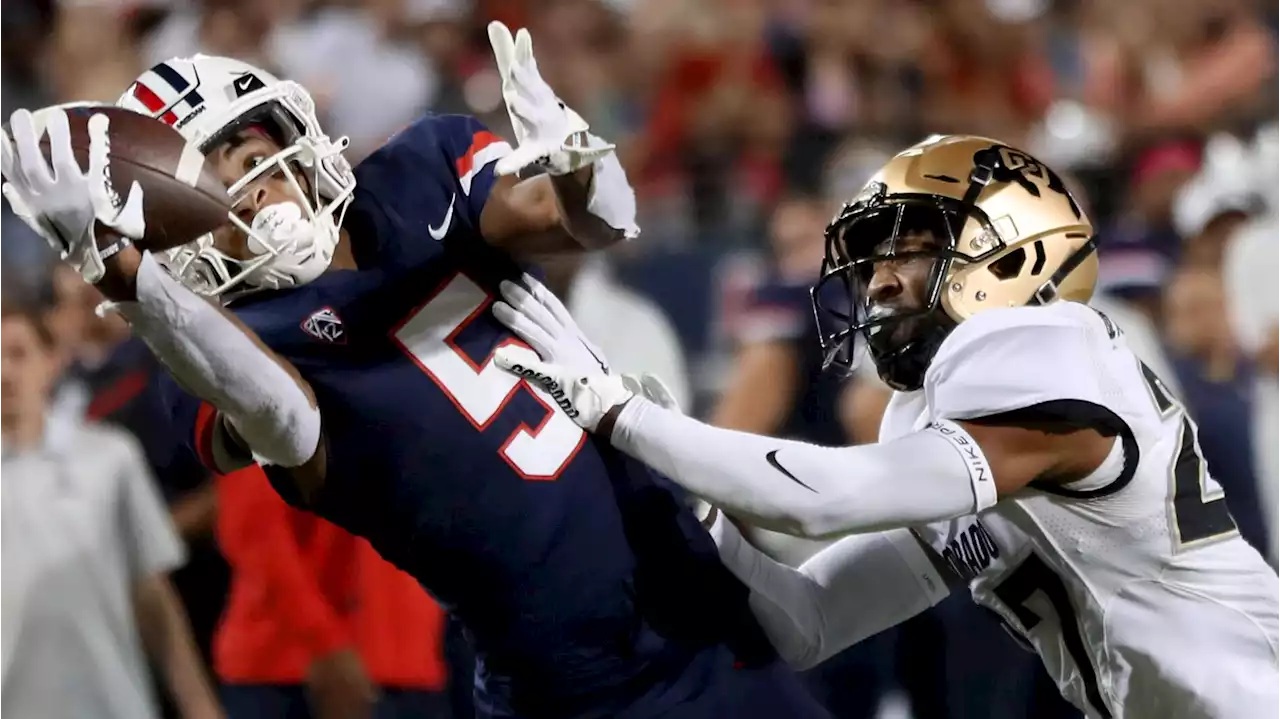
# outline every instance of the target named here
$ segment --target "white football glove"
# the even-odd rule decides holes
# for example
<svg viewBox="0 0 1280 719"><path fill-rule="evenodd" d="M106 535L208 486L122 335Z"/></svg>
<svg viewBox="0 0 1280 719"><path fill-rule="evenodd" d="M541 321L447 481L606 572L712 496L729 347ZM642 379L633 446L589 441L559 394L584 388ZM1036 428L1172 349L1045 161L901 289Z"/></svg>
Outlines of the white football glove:
<svg viewBox="0 0 1280 719"><path fill-rule="evenodd" d="M590 142L587 137L588 122L562 102L540 74L533 54L531 39L527 29L520 29L513 40L510 30L502 22L489 23L488 31L502 85L502 93L512 124L518 146L495 165L497 175L514 175L533 164L542 167L551 175L569 174L590 165L614 152L615 146L598 140Z"/></svg>
<svg viewBox="0 0 1280 719"><path fill-rule="evenodd" d="M597 372L586 374L564 365L546 363L537 359L525 348L509 345L499 349L495 355L495 364L501 368L542 386L580 426L594 432L603 418L615 407L642 393L642 387L633 375L604 375Z"/></svg>
<svg viewBox="0 0 1280 719"><path fill-rule="evenodd" d="M495 317L532 348L542 360L563 366L579 373L609 375L611 371L602 351L585 336L561 301L533 276L525 273L519 283L504 280L499 286L503 300L494 303L492 311Z"/></svg>
<svg viewBox="0 0 1280 719"><path fill-rule="evenodd" d="M50 247L91 283L99 282L105 273L103 261L145 234L142 189L136 181L132 184L128 197L122 200L111 184L109 161L109 121L106 115L94 114L87 123L90 140L88 171L82 170L74 156L65 106L55 106L33 114L25 109L15 111L9 125L14 137L0 131L0 167L5 181L0 189L16 215L49 243ZM122 239L100 250L95 232L95 221L114 230ZM48 134L51 157L46 161L40 146L41 135Z"/></svg>
<svg viewBox="0 0 1280 719"><path fill-rule="evenodd" d="M583 333L559 299L531 275L525 274L520 283L504 281L500 287L503 300L495 303L493 309L494 316L529 345L541 359L518 347L506 347L498 350L494 361L499 367L541 384L555 399L568 401L569 413L584 429L593 430L609 410L638 394L665 408L681 411L674 397L657 376L647 373L639 375L612 375L604 355Z"/></svg>

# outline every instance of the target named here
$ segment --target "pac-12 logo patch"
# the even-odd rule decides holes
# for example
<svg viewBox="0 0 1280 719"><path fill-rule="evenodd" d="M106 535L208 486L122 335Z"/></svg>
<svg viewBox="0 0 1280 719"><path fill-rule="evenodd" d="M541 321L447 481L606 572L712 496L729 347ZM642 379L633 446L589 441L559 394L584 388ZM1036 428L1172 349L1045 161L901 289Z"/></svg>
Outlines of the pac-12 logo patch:
<svg viewBox="0 0 1280 719"><path fill-rule="evenodd" d="M341 319L332 308L324 307L314 312L302 323L301 328L308 334L320 340L333 344L345 344L346 340L345 330Z"/></svg>

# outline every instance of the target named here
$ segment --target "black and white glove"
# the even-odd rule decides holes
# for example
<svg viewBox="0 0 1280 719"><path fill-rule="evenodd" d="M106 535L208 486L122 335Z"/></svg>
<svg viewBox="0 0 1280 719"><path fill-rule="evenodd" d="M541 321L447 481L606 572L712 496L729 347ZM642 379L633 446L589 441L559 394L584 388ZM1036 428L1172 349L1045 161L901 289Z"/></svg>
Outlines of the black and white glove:
<svg viewBox="0 0 1280 719"><path fill-rule="evenodd" d="M94 114L87 123L90 141L88 170L83 170L75 158L66 110L69 105L49 107L34 114L24 109L12 114L10 127L13 137L0 131L0 167L4 180L0 188L15 214L45 240L56 253L91 283L98 283L105 274L104 260L145 234L142 187L134 181L126 198L121 198L112 187L109 163L109 118L102 114ZM95 222L111 228L123 238L100 250L95 231ZM40 146L41 135L49 137L49 160L45 158Z"/></svg>
<svg viewBox="0 0 1280 719"><path fill-rule="evenodd" d="M679 410L678 403L659 378L651 374L612 375L602 352L583 333L559 299L532 276L525 274L520 283L505 281L500 287L503 300L493 304L493 315L535 351L539 357L533 357L524 348L506 347L499 349L494 362L503 369L540 384L556 399L567 401L569 414L581 427L593 432L609 411L638 395L669 409Z"/></svg>

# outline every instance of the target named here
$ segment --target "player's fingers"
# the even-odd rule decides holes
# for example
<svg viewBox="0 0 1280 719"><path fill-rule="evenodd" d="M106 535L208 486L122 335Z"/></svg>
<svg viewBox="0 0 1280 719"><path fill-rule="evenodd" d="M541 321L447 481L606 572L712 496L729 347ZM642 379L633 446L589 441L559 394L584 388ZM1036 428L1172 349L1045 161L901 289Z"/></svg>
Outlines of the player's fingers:
<svg viewBox="0 0 1280 719"><path fill-rule="evenodd" d="M514 127L518 129L522 137L526 138L533 137L537 128L537 124L532 118L536 118L536 108L529 100L517 92L506 94L506 105ZM523 147L529 143L523 141L520 146Z"/></svg>
<svg viewBox="0 0 1280 719"><path fill-rule="evenodd" d="M21 182L22 180L17 173L17 162L12 142L6 130L0 129L0 173L7 182Z"/></svg>
<svg viewBox="0 0 1280 719"><path fill-rule="evenodd" d="M504 160L499 160L495 167L494 173L498 176L504 176L517 175L523 169L523 165L515 165L510 161L506 161L504 157Z"/></svg>
<svg viewBox="0 0 1280 719"><path fill-rule="evenodd" d="M526 166L537 156L532 154L536 144L535 133L537 128L534 123L527 121L526 117L519 114L508 105L510 118L512 122L513 128L517 129L518 135L521 139L518 142L517 149L510 154L510 156L520 157Z"/></svg>
<svg viewBox="0 0 1280 719"><path fill-rule="evenodd" d="M559 328L555 318L546 307L537 301L525 288L514 282L504 281L500 284L500 291L507 304L514 308L533 322L549 335L554 336L558 333Z"/></svg>
<svg viewBox="0 0 1280 719"><path fill-rule="evenodd" d="M45 110L45 124L50 146L50 161L56 178L62 178L78 176L83 172L74 156L68 117L64 109L58 108Z"/></svg>
<svg viewBox="0 0 1280 719"><path fill-rule="evenodd" d="M145 214L143 210L143 191L141 185L135 180L131 185L130 190L123 207L114 219L113 227L123 235L132 239L141 239L145 234Z"/></svg>
<svg viewBox="0 0 1280 719"><path fill-rule="evenodd" d="M36 220L36 214L32 208L30 199L24 190L15 184L6 182L0 189L4 197L10 204L14 214L28 221L29 224Z"/></svg>
<svg viewBox="0 0 1280 719"><path fill-rule="evenodd" d="M32 218L32 213L27 199L19 188L11 182L4 182L0 187L0 193L9 203L15 215L29 222Z"/></svg>
<svg viewBox="0 0 1280 719"><path fill-rule="evenodd" d="M541 357L555 360L554 343L551 336L522 314L504 302L498 302L493 305L493 314L500 322L506 326L518 337L525 342Z"/></svg>
<svg viewBox="0 0 1280 719"><path fill-rule="evenodd" d="M495 165L495 173L500 176L516 175L525 168L533 164L543 154L527 143L517 148L499 160Z"/></svg>
<svg viewBox="0 0 1280 719"><path fill-rule="evenodd" d="M532 49L532 41L531 36L527 28L521 28L517 33L515 39L515 55L517 67L527 67L536 66Z"/></svg>
<svg viewBox="0 0 1280 719"><path fill-rule="evenodd" d="M540 74L535 61L531 59L527 64L518 64L512 68L511 75L512 85L518 95L536 103L556 102L558 99L555 93Z"/></svg>
<svg viewBox="0 0 1280 719"><path fill-rule="evenodd" d="M518 90L507 94L506 102L509 113L513 118L521 123L525 130L530 130L530 119L533 115L533 107L528 98Z"/></svg>
<svg viewBox="0 0 1280 719"><path fill-rule="evenodd" d="M657 375L650 373L644 373L639 376L640 384L643 390L643 394L646 398L664 408L678 412L682 412L681 406L669 389Z"/></svg>
<svg viewBox="0 0 1280 719"><path fill-rule="evenodd" d="M488 25L488 33L500 77L506 82L515 59L515 45L509 29L502 22L494 21Z"/></svg>
<svg viewBox="0 0 1280 719"><path fill-rule="evenodd" d="M522 274L521 282L527 287L529 292L536 301L549 312L559 326L572 327L576 326L568 310L558 297L534 276L526 272Z"/></svg>
<svg viewBox="0 0 1280 719"><path fill-rule="evenodd" d="M513 91L506 96L509 111L521 118L527 120L537 117L544 117L550 112L559 112L558 101L555 95L545 83L538 79L536 84L529 80L520 79L522 72L519 68L513 71Z"/></svg>
<svg viewBox="0 0 1280 719"><path fill-rule="evenodd" d="M32 114L28 110L20 109L12 114L10 125L18 157L18 163L22 174L33 189L37 191L53 184L54 179L39 144L39 139Z"/></svg>
<svg viewBox="0 0 1280 719"><path fill-rule="evenodd" d="M547 160L550 155L551 150L541 142L526 142L499 160L493 167L493 172L502 175L516 175L529 166L538 164Z"/></svg>
<svg viewBox="0 0 1280 719"><path fill-rule="evenodd" d="M534 83L532 86L554 95L550 88L540 74L536 57L533 52L531 35L527 29L522 28L518 33L516 39L516 67L518 71L524 71L527 75L526 82Z"/></svg>

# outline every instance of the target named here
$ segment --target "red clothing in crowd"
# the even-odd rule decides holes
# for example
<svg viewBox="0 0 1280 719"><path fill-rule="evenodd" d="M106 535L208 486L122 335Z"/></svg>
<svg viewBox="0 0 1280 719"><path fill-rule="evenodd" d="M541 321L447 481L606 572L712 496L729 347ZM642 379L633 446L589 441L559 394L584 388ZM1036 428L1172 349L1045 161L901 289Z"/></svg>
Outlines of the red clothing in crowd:
<svg viewBox="0 0 1280 719"><path fill-rule="evenodd" d="M446 682L442 653L443 611L412 578L383 561L366 542L313 515L289 507L275 492L257 466L217 478L218 511L217 536L233 575L227 605L213 642L214 668L222 683L297 684L304 682L311 660L342 648L357 647L370 678L378 685L438 691Z"/></svg>
<svg viewBox="0 0 1280 719"><path fill-rule="evenodd" d="M382 559L366 540L357 539L361 577L357 591L360 609L355 613L353 631L369 676L380 686L442 691L446 686L447 672L444 655L445 614L415 579Z"/></svg>

